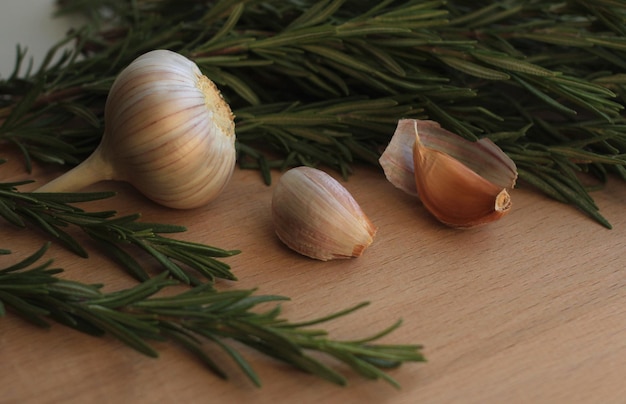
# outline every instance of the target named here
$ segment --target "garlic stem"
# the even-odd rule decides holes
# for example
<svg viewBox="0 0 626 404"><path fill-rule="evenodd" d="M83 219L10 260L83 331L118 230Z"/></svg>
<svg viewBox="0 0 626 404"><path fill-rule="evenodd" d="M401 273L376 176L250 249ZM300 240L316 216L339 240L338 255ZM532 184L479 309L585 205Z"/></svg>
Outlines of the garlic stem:
<svg viewBox="0 0 626 404"><path fill-rule="evenodd" d="M67 172L35 190L35 192L72 192L80 190L85 187L104 180L109 180L114 179L113 170L110 164L104 160L100 151L100 147L98 147L95 152L80 164Z"/></svg>

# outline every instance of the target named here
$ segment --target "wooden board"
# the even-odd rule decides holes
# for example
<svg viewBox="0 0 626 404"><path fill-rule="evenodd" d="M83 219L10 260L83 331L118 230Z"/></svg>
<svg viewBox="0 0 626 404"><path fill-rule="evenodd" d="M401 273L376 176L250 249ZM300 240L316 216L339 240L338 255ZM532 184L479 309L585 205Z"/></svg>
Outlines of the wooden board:
<svg viewBox="0 0 626 404"><path fill-rule="evenodd" d="M415 200L395 189L376 168L358 167L354 175L344 184L379 229L373 245L359 259L321 263L299 256L282 246L274 235L269 212L272 188L263 184L257 172L237 170L225 193L208 207L191 211L176 211L156 206L124 183L99 183L88 190L117 190L120 195L108 201L86 204L86 209L114 209L122 213L142 212L145 220L185 225L190 230L179 237L244 252L227 260L240 280L217 283L222 289L258 287L258 293L286 295L293 299L283 304L283 316L298 321L337 311L366 300L372 305L326 326L337 339L360 338L403 318L404 326L383 340L387 343L423 343L428 364L409 364L389 373L403 385L399 391L382 382L365 381L338 365L348 375L350 387L341 388L244 349L265 385L256 389L233 365L226 365L231 381L218 380L193 358L173 346L155 344L162 356L155 360L140 355L111 338L97 339L57 325L43 331L11 315L0 319L0 403L139 402L243 402L266 403L370 402L383 403L620 402L626 392L622 378L626 373L625 214L626 188L622 182L611 181L606 189L592 194L615 229L607 230L570 207L554 202L526 187L512 191L514 209L505 219L487 226L466 230L449 229L432 220ZM55 245L48 254L70 279L106 284L109 291L135 284L118 267L94 250L89 260L77 258ZM0 247L14 250L13 258L30 254L44 242L43 236L1 224ZM0 169L2 181L30 178L16 159ZM58 174L40 169L32 175L42 182ZM11 261L11 256L0 257L2 266Z"/></svg>

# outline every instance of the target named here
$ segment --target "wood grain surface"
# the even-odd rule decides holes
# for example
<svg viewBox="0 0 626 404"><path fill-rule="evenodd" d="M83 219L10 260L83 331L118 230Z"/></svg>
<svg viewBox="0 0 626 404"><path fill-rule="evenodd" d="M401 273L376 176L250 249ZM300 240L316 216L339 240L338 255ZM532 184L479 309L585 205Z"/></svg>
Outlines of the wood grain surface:
<svg viewBox="0 0 626 404"><path fill-rule="evenodd" d="M283 316L295 321L327 314L367 300L371 305L345 318L326 325L335 339L360 338L403 318L403 327L384 339L385 343L423 343L428 363L405 365L389 373L403 385L399 391L383 382L365 381L340 365L328 362L349 376L349 387L338 387L245 349L246 355L260 375L264 386L256 389L233 365L226 365L230 381L217 379L188 354L168 344L156 344L162 355L157 359L146 358L111 338L90 337L58 325L44 331L10 314L0 320L0 403L140 403L167 402L198 403L418 403L618 403L626 398L626 277L623 270L626 262L626 185L616 180L592 195L615 228L608 231L573 208L548 199L523 185L512 192L513 211L501 221L479 228L456 230L443 227L429 217L417 201L390 186L380 171L370 167L359 167L345 185L379 229L372 246L358 259L322 263L301 257L282 246L273 233L269 210L273 187L264 185L257 172L236 170L232 183L218 200L202 209L179 211L158 207L125 184L109 182L94 185L88 190L117 190L119 195L107 201L83 205L87 209L113 209L123 213L143 213L143 220L186 225L189 230L178 237L225 248L242 249L242 254L226 259L240 281L217 283L221 289L258 287L258 293L286 295L292 300L283 304ZM93 249L90 259L78 258L55 245L47 255L66 271L63 277L94 283L105 283L108 291L135 284L116 265ZM42 235L0 224L0 248L10 248L14 255L0 257L0 267L33 252L46 240ZM58 174L39 167L32 175L25 173L18 158L0 168L0 181L34 178L41 183Z"/></svg>

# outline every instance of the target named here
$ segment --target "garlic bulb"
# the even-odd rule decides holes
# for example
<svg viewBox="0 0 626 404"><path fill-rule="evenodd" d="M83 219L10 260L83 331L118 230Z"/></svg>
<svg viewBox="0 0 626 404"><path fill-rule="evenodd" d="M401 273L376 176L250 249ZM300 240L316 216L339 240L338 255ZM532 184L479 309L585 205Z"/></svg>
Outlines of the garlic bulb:
<svg viewBox="0 0 626 404"><path fill-rule="evenodd" d="M235 139L233 114L213 82L203 75L195 63L181 55L167 50L155 50L138 57L119 74L112 86L105 107L105 128L101 143L89 158L67 173L38 189L38 192L70 192L102 180L119 180L129 182L147 197L160 204L174 208L194 208L204 205L220 194L230 179L235 165Z"/></svg>
<svg viewBox="0 0 626 404"><path fill-rule="evenodd" d="M372 242L376 229L349 192L336 180L321 170L303 166L291 169L283 174L273 193L272 204L272 217L276 233L280 240L290 248L299 253L312 258L325 261L333 259L359 257Z"/></svg>
<svg viewBox="0 0 626 404"><path fill-rule="evenodd" d="M488 138L473 142L447 131L434 122L405 119L400 121L389 145L381 157L380 162L389 181L399 188L412 195L418 195L427 210L443 223L455 227L469 227L490 222L500 218L510 211L511 201L507 188L513 188L517 177L517 170L513 161Z"/></svg>

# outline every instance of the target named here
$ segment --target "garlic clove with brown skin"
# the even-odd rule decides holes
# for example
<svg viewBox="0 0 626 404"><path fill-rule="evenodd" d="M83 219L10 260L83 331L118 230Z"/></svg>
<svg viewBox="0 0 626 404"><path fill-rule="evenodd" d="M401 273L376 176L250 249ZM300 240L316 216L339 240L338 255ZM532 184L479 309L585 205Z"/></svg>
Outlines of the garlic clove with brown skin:
<svg viewBox="0 0 626 404"><path fill-rule="evenodd" d="M323 171L314 168L302 166L288 170L282 176L273 192L272 203L272 218L276 234L283 243L293 250L303 255L323 261L359 257L372 242L377 229L364 213L359 205L352 196L339 182Z"/></svg>
<svg viewBox="0 0 626 404"><path fill-rule="evenodd" d="M428 120L403 119L398 122L397 127L388 145L380 157L379 161L388 180L396 187L411 195L418 196L415 180L415 170L413 158L413 149L416 138L415 134L417 130L422 145L449 155L462 163L484 178L502 188L510 189L514 187L517 179L517 169L515 163L494 143L490 139L484 138L475 141L471 141L444 129L436 122Z"/></svg>
<svg viewBox="0 0 626 404"><path fill-rule="evenodd" d="M457 160L437 150L425 147L421 142L417 133L414 147L415 181L420 198L426 209L442 223L455 227L469 227L490 222L498 219L505 215L510 210L511 202L508 192L483 178Z"/></svg>
<svg viewBox="0 0 626 404"><path fill-rule="evenodd" d="M418 195L427 210L440 221L452 227L469 227L486 223L499 219L510 211L511 199L507 189L514 186L517 176L517 170L513 161L496 145L488 139L483 139L473 142L447 131L434 122L406 119L400 121L389 145L381 157L380 162L389 181L409 194Z"/></svg>
<svg viewBox="0 0 626 404"><path fill-rule="evenodd" d="M104 180L119 180L128 182L153 201L168 207L185 209L203 206L219 195L232 177L236 160L234 118L230 108L214 84L202 74L195 63L181 55L167 50L155 50L138 57L119 74L110 90L105 107L105 130L100 144L91 156L82 163L62 176L39 188L37 192L69 192L79 190L90 184Z"/></svg>

